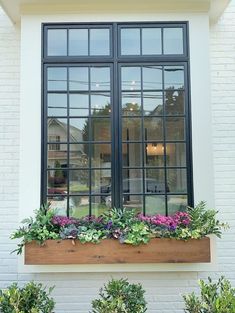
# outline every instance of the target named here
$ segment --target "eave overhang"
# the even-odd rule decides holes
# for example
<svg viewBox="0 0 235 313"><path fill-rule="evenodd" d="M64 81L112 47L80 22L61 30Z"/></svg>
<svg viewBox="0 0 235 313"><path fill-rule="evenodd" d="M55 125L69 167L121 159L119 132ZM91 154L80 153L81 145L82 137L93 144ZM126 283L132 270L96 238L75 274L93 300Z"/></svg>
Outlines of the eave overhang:
<svg viewBox="0 0 235 313"><path fill-rule="evenodd" d="M223 12L231 0L156 0L112 0L0 0L0 4L13 23L18 23L21 19L21 15L26 14L66 14L88 12L111 12L111 11L127 13L132 12L169 12L183 12L208 13L211 22L216 22Z"/></svg>

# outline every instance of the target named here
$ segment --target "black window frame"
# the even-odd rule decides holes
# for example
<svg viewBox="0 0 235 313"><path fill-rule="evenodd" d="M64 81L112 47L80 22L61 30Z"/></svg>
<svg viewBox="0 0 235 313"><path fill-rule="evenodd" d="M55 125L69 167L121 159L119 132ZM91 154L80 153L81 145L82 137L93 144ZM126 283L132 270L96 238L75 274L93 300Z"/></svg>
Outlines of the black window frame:
<svg viewBox="0 0 235 313"><path fill-rule="evenodd" d="M47 91L46 71L47 67L56 67L61 66L67 67L79 65L98 65L96 66L108 65L112 68L111 77L111 93L112 103L120 104L121 92L120 69L121 65L133 65L138 64L138 66L151 65L157 66L178 65L183 65L185 68L184 74L185 82L185 133L186 155L187 181L187 188L188 206L194 206L192 155L192 140L191 117L190 78L189 38L189 27L188 22L127 22L89 23L42 23L42 58L41 63L42 67L42 130L41 134L42 138L41 151L41 204L45 203L47 198L47 165L47 114L46 101ZM105 28L110 29L110 55L103 56L47 56L47 31L50 29L67 29L67 34L70 29L76 29L78 28L86 28L90 29ZM183 28L183 54L139 55L121 55L120 34L122 28L144 28L147 27L154 27L161 28L163 33L163 28ZM119 207L123 207L122 182L122 150L121 127L121 105L114 105L111 115L112 124L111 133L111 143L113 152L119 151L119 154L112 153L111 159L112 159L111 171L113 191L112 196L112 206ZM114 88L114 80L118 84L118 88ZM69 215L69 202L67 205L67 215ZM166 215L168 215L167 200L166 201ZM165 198L172 193L165 192ZM162 37L162 52L163 50L163 35ZM89 214L92 214L90 205ZM118 120L114 117L118 115ZM166 163L164 169L166 172ZM145 193L143 189L143 197ZM145 208L143 212L145 215Z"/></svg>

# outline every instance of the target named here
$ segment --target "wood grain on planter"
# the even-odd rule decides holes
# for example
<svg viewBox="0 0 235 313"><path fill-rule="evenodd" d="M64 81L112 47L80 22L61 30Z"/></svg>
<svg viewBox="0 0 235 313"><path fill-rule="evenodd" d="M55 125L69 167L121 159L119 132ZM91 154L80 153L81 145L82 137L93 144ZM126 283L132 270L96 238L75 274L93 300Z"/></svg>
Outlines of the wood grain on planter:
<svg viewBox="0 0 235 313"><path fill-rule="evenodd" d="M34 242L26 244L25 249L25 265L50 265L54 264L58 265L79 264L107 264L130 263L193 263L210 262L210 239L206 237L199 240L192 239L187 241L163 238L165 239L160 239L156 238L151 240L147 245L143 244L138 246L134 246L125 244L120 244L118 240L108 239L102 241L98 244L94 244L90 243L82 244L78 241L66 240L48 240L41 246Z"/></svg>

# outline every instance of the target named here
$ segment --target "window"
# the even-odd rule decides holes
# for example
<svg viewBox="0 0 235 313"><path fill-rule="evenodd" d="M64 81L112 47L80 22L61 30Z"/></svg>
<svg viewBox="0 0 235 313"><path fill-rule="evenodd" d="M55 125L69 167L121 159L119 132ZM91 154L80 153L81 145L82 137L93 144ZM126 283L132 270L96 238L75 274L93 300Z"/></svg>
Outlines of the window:
<svg viewBox="0 0 235 313"><path fill-rule="evenodd" d="M58 213L78 217L90 214L99 215L112 206L133 208L146 214L171 214L193 203L191 158L189 89L188 74L187 24L129 23L100 24L44 25L43 79L44 83L43 112L43 131L42 202L50 201L52 207L57 208Z"/></svg>

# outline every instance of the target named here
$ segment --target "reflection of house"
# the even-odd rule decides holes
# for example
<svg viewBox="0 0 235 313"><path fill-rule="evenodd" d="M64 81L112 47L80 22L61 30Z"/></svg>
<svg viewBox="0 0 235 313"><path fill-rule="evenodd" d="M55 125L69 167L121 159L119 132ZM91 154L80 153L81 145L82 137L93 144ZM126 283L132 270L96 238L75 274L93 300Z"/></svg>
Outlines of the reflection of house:
<svg viewBox="0 0 235 313"><path fill-rule="evenodd" d="M67 123L63 122L56 118L50 118L48 122L48 138L49 142L54 142L49 144L48 151L48 167L54 167L56 161L59 162L62 168L67 167L67 151L68 147L67 143L62 143L67 141ZM70 157L70 166L72 167L79 163L80 159L84 158L84 145L81 143L78 144L77 142L82 142L83 140L82 130L73 126L69 126L69 137L70 147L69 151Z"/></svg>

